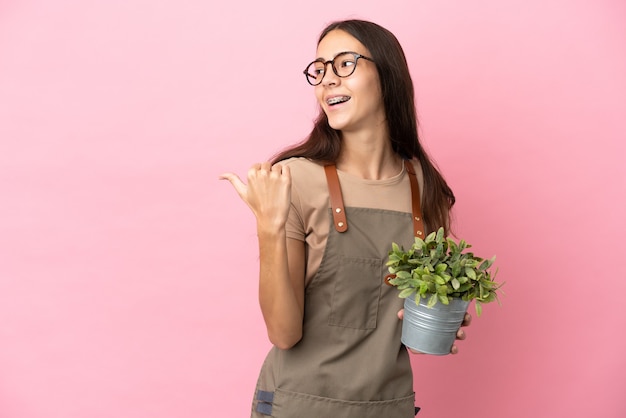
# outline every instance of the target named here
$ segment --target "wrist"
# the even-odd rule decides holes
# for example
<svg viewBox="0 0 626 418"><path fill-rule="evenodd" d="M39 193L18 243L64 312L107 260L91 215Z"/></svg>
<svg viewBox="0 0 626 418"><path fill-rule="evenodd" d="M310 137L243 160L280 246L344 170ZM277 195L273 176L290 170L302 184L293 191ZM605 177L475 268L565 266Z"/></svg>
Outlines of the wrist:
<svg viewBox="0 0 626 418"><path fill-rule="evenodd" d="M286 231L284 225L277 225L257 224L257 235L259 240L268 239L278 239L286 237Z"/></svg>

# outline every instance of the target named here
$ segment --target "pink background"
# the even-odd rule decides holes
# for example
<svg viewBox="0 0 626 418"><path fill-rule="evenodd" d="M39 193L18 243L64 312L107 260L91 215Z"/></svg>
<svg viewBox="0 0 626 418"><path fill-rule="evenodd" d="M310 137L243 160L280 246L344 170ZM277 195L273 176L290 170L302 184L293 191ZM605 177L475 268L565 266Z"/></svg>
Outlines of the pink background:
<svg viewBox="0 0 626 418"><path fill-rule="evenodd" d="M269 346L257 302L257 251L253 216L227 183L216 180L221 171L233 170L243 176L248 167L307 134L316 109L312 91L300 71L314 56L317 33L331 20L356 17L374 20L394 31L403 45L415 80L423 139L458 196L456 231L484 255L497 254L500 280L506 281L502 307L490 304L470 328L457 356L413 358L420 417L626 417L626 341L624 242L626 202L625 136L626 104L626 3L620 0L476 0L300 2L289 1L111 0L2 1L0 10L0 418L199 417L246 417L258 371Z"/></svg>

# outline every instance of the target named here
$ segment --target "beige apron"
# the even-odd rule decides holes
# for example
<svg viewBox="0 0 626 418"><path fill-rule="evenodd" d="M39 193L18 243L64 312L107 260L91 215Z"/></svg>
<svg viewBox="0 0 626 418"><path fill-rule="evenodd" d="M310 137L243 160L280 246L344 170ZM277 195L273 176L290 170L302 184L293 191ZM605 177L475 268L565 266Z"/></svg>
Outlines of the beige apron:
<svg viewBox="0 0 626 418"><path fill-rule="evenodd" d="M252 418L412 418L415 414L412 374L408 353L401 343L401 321L396 317L403 304L396 289L384 284L383 278L386 274L385 264L392 241L409 248L414 240L414 234L423 235L423 224L421 219L419 189L412 164L408 161L406 165L411 181L413 214L387 210L350 207L344 208L335 166L325 166L331 203L330 214L333 218L323 258L318 271L305 290L305 307L302 340L289 350L272 349L264 362L256 388L252 409Z"/></svg>

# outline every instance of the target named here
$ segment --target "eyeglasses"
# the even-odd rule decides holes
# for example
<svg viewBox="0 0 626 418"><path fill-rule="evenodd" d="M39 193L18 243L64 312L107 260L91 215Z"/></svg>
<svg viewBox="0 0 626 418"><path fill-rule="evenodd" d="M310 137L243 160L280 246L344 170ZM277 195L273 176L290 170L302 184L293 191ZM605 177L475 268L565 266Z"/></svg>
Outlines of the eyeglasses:
<svg viewBox="0 0 626 418"><path fill-rule="evenodd" d="M354 52L341 52L335 56L333 60L325 61L321 58L318 59L310 63L303 72L309 84L313 86L319 85L325 76L327 64L331 64L333 71L338 77L344 78L353 74L356 68L359 57L372 62L375 60Z"/></svg>

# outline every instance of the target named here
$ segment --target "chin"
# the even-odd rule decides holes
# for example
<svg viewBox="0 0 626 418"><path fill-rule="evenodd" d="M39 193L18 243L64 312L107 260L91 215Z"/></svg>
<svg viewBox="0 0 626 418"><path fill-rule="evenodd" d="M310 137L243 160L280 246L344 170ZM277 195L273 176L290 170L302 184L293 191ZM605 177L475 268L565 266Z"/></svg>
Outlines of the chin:
<svg viewBox="0 0 626 418"><path fill-rule="evenodd" d="M338 124L334 124L329 122L329 126L333 129L339 131L341 131L343 127L343 126Z"/></svg>
<svg viewBox="0 0 626 418"><path fill-rule="evenodd" d="M346 128L347 124L345 121L339 120L336 118L328 118L328 123L330 127L336 130L341 130Z"/></svg>

